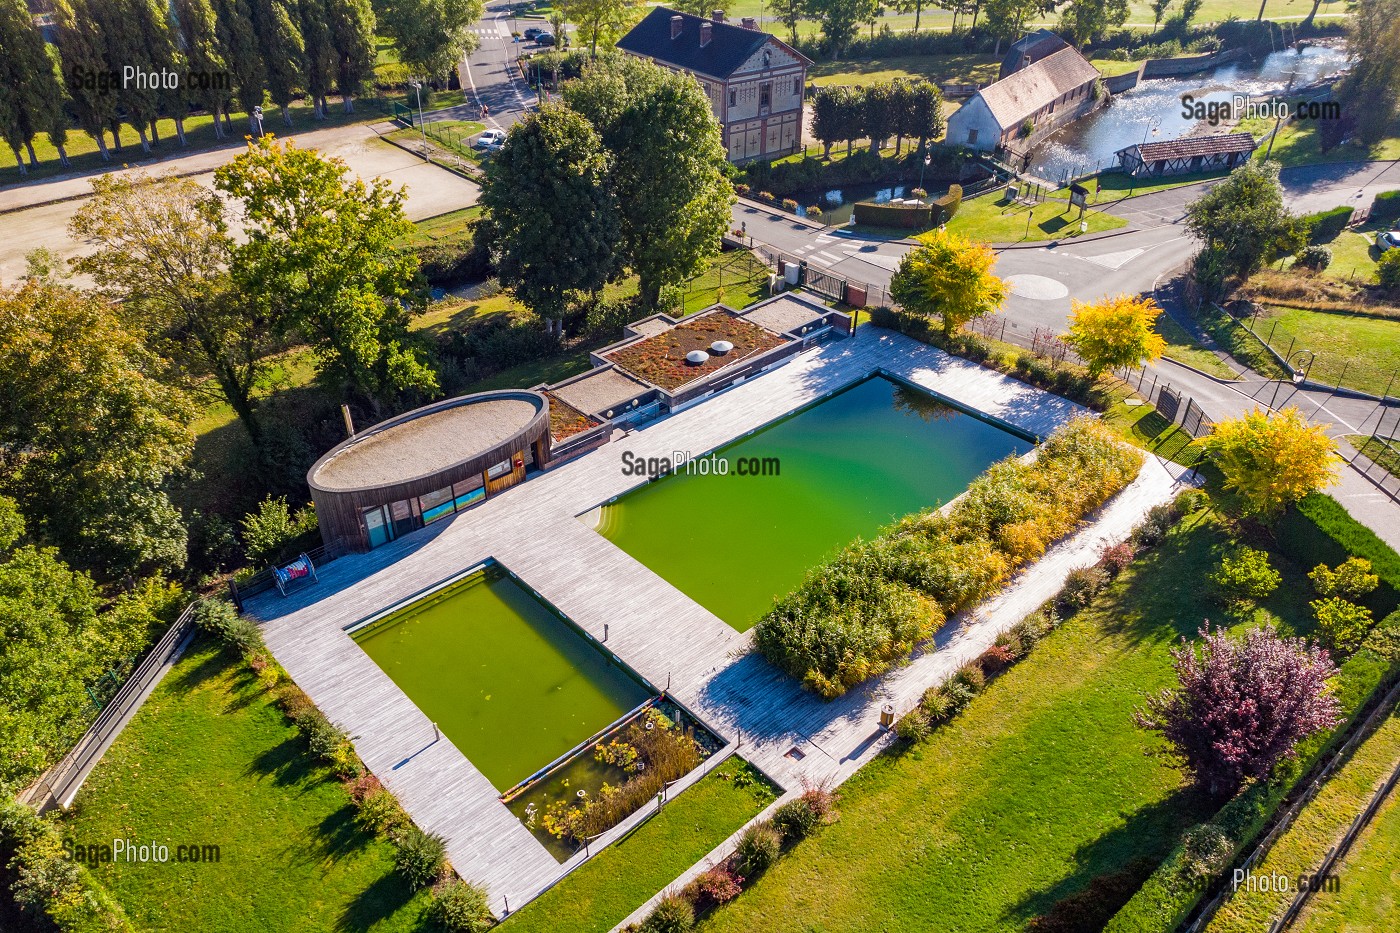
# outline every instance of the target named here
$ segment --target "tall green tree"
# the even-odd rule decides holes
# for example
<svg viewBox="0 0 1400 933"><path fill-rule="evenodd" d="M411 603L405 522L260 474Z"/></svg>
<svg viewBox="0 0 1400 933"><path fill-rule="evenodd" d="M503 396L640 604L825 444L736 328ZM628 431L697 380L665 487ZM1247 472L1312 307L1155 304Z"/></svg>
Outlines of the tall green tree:
<svg viewBox="0 0 1400 933"><path fill-rule="evenodd" d="M986 12L985 24L988 30L997 39L994 55L1000 56L1002 42L1012 40L1021 33L1023 25L1028 17L1040 12L1040 0L986 0L980 6ZM977 12L974 10L974 29Z"/></svg>
<svg viewBox="0 0 1400 933"><path fill-rule="evenodd" d="M334 85L337 62L336 52L333 43L326 0L299 0L296 7L298 27L304 42L305 85L312 102L314 120L325 120L326 100Z"/></svg>
<svg viewBox="0 0 1400 933"><path fill-rule="evenodd" d="M226 135L223 122L227 120L227 109L232 97L231 90L213 79L219 75L229 73L217 35L217 22L211 0L173 0L172 9L184 71L194 75L208 76L210 80L200 80L186 83L183 88L186 103L203 109L211 113L216 138L222 138Z"/></svg>
<svg viewBox="0 0 1400 933"><path fill-rule="evenodd" d="M1175 0L1151 0L1150 6L1154 15L1154 23L1153 28L1155 32L1160 25L1167 11Z"/></svg>
<svg viewBox="0 0 1400 933"><path fill-rule="evenodd" d="M1360 0L1349 25L1347 45L1349 55L1356 63L1338 88L1338 96L1344 108L1344 115L1353 121L1358 138L1368 145L1374 145L1386 137L1400 109L1400 96L1395 92L1400 85L1400 0Z"/></svg>
<svg viewBox="0 0 1400 933"><path fill-rule="evenodd" d="M248 151L215 172L215 188L240 207L246 240L233 248L230 267L240 300L261 304L258 313L281 329L292 328L307 338L317 353L321 377L366 401L376 415L399 394L434 392L437 380L407 328L412 314L423 311L425 300L415 259L395 246L412 228L403 211L405 193L382 178L369 183L350 175L344 162L264 137L249 141Z"/></svg>
<svg viewBox="0 0 1400 933"><path fill-rule="evenodd" d="M19 149L27 151L31 166L37 166L38 162L33 145L34 136L41 132L55 134L56 127L65 129L52 140L59 150L61 160L66 166L67 156L63 149L66 121L62 108L65 92L52 58L40 33L35 27L24 0L0 0L0 133L15 152L17 164L22 175L27 171Z"/></svg>
<svg viewBox="0 0 1400 933"><path fill-rule="evenodd" d="M767 7L773 18L788 30L789 41L794 44L798 41L798 24L808 16L808 0L774 0Z"/></svg>
<svg viewBox="0 0 1400 933"><path fill-rule="evenodd" d="M19 503L37 539L58 546L68 561L109 578L151 567L180 567L184 562L186 537L180 516L166 493L171 483L186 466L194 443L189 427L194 411L186 395L154 378L157 362L105 301L40 279L0 293L0 385L7 386L0 398L0 483Z"/></svg>
<svg viewBox="0 0 1400 933"><path fill-rule="evenodd" d="M726 177L726 159L719 125L713 116L709 100L693 78L634 58L623 63L609 58L590 65L583 77L565 88L565 101L593 124L613 158L613 184L618 193L621 237L628 266L639 275L641 300L648 309L657 306L662 286L676 284L697 273L718 250L729 222L733 191Z"/></svg>
<svg viewBox="0 0 1400 933"><path fill-rule="evenodd" d="M581 115L560 105L547 105L513 129L501 150L489 165L483 199L495 232L496 263L501 284L509 286L523 303L545 318L562 317L570 292L595 293L620 272L618 211L610 176L611 160L593 126Z"/></svg>
<svg viewBox="0 0 1400 933"><path fill-rule="evenodd" d="M898 101L892 83L882 82L871 85L865 89L860 133L870 141L870 148L877 152L881 150L885 140L896 132L899 122Z"/></svg>
<svg viewBox="0 0 1400 933"><path fill-rule="evenodd" d="M106 40L100 25L90 11L95 0L55 0L55 40L66 74L103 75L108 71ZM106 134L117 112L117 99L110 89L100 88L97 82L69 81L68 88L80 127L93 138L104 161L111 159L111 153L106 141Z"/></svg>
<svg viewBox="0 0 1400 933"><path fill-rule="evenodd" d="M811 135L823 144L823 158L829 159L832 146L837 142L845 139L841 120L842 104L839 97L850 89L844 87L822 86L817 89L811 104L812 116Z"/></svg>
<svg viewBox="0 0 1400 933"><path fill-rule="evenodd" d="M1275 162L1250 161L1233 171L1228 178L1214 186L1187 207L1187 227L1204 245L1196 260L1196 278L1209 291L1218 290L1227 279L1247 277L1280 256L1292 254L1302 247L1304 239L1301 224L1284 206L1282 188L1278 180L1280 165Z"/></svg>
<svg viewBox="0 0 1400 933"><path fill-rule="evenodd" d="M727 14L733 6L733 0L677 0L667 4L669 8L685 13L701 17L708 18L717 10Z"/></svg>
<svg viewBox="0 0 1400 933"><path fill-rule="evenodd" d="M260 443L262 433L255 411L254 391L267 372L275 327L263 302L245 300L234 291L228 267L233 248L220 199L189 179L138 175L99 175L92 180L93 193L69 223L72 236L96 247L77 263L78 270L91 276L104 294L120 302L123 314L161 360L169 362L168 378L191 391L200 392L208 385L232 407L254 444Z"/></svg>
<svg viewBox="0 0 1400 933"><path fill-rule="evenodd" d="M476 38L469 28L484 12L484 0L384 0L378 10L381 30L392 39L401 61L415 73L435 81L446 77L476 45Z"/></svg>
<svg viewBox="0 0 1400 933"><path fill-rule="evenodd" d="M263 129L254 116L254 108L263 105L267 91L267 74L249 0L213 0L216 17L216 37L221 54L230 71L239 107L248 115L249 128L253 135L262 135Z"/></svg>
<svg viewBox="0 0 1400 933"><path fill-rule="evenodd" d="M268 95L279 108L285 125L291 128L292 122L289 107L304 81L305 69L305 42L294 19L289 0L251 0L252 22L266 74Z"/></svg>
<svg viewBox="0 0 1400 933"><path fill-rule="evenodd" d="M360 93L373 76L376 59L376 18L369 0L328 0L327 10L332 42L336 55L335 91L341 96L344 113L354 113L353 97Z"/></svg>
<svg viewBox="0 0 1400 933"><path fill-rule="evenodd" d="M928 4L929 0L891 0L891 6L898 12L906 14L913 12L915 16L915 22L912 30L917 33L920 27L921 17L923 7Z"/></svg>
<svg viewBox="0 0 1400 933"><path fill-rule="evenodd" d="M1071 34L1073 44L1082 45L1100 40L1111 30L1122 26L1127 20L1129 9L1128 0L1073 0L1061 15L1062 26Z"/></svg>
<svg viewBox="0 0 1400 933"><path fill-rule="evenodd" d="M577 26L579 37L588 44L590 55L596 57L599 46L609 47L639 20L645 8L639 0L560 0L558 7L566 19Z"/></svg>
<svg viewBox="0 0 1400 933"><path fill-rule="evenodd" d="M902 111L905 122L901 123L900 132L918 140L920 149L924 149L928 141L940 137L944 132L946 124L942 108L942 94L938 87L926 80L916 80L905 85L906 102Z"/></svg>
<svg viewBox="0 0 1400 933"><path fill-rule="evenodd" d="M906 312L928 318L940 318L945 335L951 336L970 320L996 311L1006 297L1005 283L990 272L996 261L996 254L985 244L972 242L953 233L939 231L921 238L922 244L903 256L891 281L890 294Z"/></svg>
<svg viewBox="0 0 1400 933"><path fill-rule="evenodd" d="M859 26L872 20L879 13L879 0L808 0L807 8L810 17L818 22L828 51L834 57L839 58L856 36Z"/></svg>

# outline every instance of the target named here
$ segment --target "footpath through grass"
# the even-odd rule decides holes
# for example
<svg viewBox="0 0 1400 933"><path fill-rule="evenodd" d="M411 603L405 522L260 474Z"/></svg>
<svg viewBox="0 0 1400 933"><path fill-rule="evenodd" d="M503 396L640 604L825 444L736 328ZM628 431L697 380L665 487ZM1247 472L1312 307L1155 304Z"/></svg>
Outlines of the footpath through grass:
<svg viewBox="0 0 1400 933"><path fill-rule="evenodd" d="M106 863L93 867L97 877L117 897L139 930L213 933L412 930L419 926L428 894L413 895L393 868L393 846L358 828L347 792L329 772L313 764L303 741L258 686L248 668L203 639L175 667L110 749L78 797L76 810L65 819L64 834L78 843L111 844L114 838L169 845L173 856L177 844L218 845L218 862L195 864Z"/></svg>
<svg viewBox="0 0 1400 933"><path fill-rule="evenodd" d="M566 930L576 933L605 933L762 810L775 797L770 785L742 760L732 757L668 804L663 811L623 839L598 854L501 926L502 933L551 933Z"/></svg>
<svg viewBox="0 0 1400 933"><path fill-rule="evenodd" d="M800 844L731 905L715 913L700 927L708 933L761 930L770 933L822 931L1017 931L1063 897L1083 889L1094 876L1117 871L1137 858L1161 860L1184 828L1210 813L1164 760L1149 754L1162 744L1135 726L1130 715L1145 695L1173 682L1169 650L1181 636L1194 636L1203 619L1221 616L1198 581L1213 569L1228 538L1206 512L1187 520L1115 582L1095 604L1043 640L1026 659L997 680L957 718L902 754L883 754L841 787L840 821ZM1308 584L1301 569L1279 559L1284 583L1262 611L1291 633L1311 627Z"/></svg>
<svg viewBox="0 0 1400 933"><path fill-rule="evenodd" d="M1239 889L1218 913L1207 928L1207 933L1249 933L1267 929L1294 898L1299 877L1313 873L1353 820L1368 805L1375 790L1400 763L1400 710L1393 709L1374 734L1356 749L1349 761L1332 777L1253 871L1260 876L1282 875L1290 880L1288 891ZM1332 930L1396 930L1396 922L1382 923L1374 910L1381 905L1372 898L1349 898L1354 902L1339 913L1339 894L1350 895L1353 882L1350 870L1346 866L1337 871L1341 892L1322 890L1314 893L1318 915L1332 914L1338 923L1313 928ZM1377 860L1395 867L1398 851L1381 841L1367 850L1363 845L1355 848L1351 860L1374 871ZM1388 914L1400 920L1400 910L1391 887Z"/></svg>

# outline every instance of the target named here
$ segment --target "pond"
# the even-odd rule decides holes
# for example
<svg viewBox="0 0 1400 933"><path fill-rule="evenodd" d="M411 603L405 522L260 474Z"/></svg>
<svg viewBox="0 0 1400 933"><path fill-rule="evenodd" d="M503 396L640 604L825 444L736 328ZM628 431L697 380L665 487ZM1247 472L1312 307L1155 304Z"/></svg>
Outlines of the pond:
<svg viewBox="0 0 1400 933"><path fill-rule="evenodd" d="M924 392L879 376L850 387L716 452L711 462L732 465L727 474L697 472L709 457L695 461L697 471L683 469L642 486L582 518L632 556L739 631L750 629L776 598L789 593L822 558L859 536L868 536L902 515L950 501L994 461L1031 450L1031 443L991 423L946 404Z"/></svg>
<svg viewBox="0 0 1400 933"><path fill-rule="evenodd" d="M1188 94L1205 103L1228 102L1237 94L1261 97L1278 93L1290 86L1302 86L1344 68L1347 61L1344 49L1312 44L1300 50L1288 49L1269 54L1257 62L1244 61L1222 66L1211 72L1174 78L1146 79L1134 88L1114 97L1107 106L1050 137L1033 152L1029 172L1037 177L1056 182L1115 167L1117 150L1146 141L1174 139L1189 134L1198 121L1183 115L1182 96ZM1211 129L1211 133L1226 132L1225 128Z"/></svg>
<svg viewBox="0 0 1400 933"><path fill-rule="evenodd" d="M640 705L650 694L640 681L606 655L497 564L492 563L352 634L357 643L499 791L504 791L538 771Z"/></svg>

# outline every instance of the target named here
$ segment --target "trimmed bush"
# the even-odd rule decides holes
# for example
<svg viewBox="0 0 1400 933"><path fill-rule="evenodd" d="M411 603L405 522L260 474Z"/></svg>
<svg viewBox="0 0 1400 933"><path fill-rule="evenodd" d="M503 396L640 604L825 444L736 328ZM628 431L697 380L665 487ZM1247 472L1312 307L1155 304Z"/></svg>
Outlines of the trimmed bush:
<svg viewBox="0 0 1400 933"><path fill-rule="evenodd" d="M1352 600L1357 600L1374 591L1379 585L1379 576L1371 572L1372 568L1371 562L1365 558L1351 557L1332 570L1324 564L1319 564L1309 574L1309 578L1319 596L1336 596Z"/></svg>
<svg viewBox="0 0 1400 933"><path fill-rule="evenodd" d="M1307 231L1307 240L1310 245L1321 244L1331 242L1344 231L1354 211L1349 205L1307 215L1300 219Z"/></svg>
<svg viewBox="0 0 1400 933"><path fill-rule="evenodd" d="M799 798L784 804L775 811L771 823L782 835L785 843L792 844L806 838L822 821L822 815L808 806L807 802Z"/></svg>
<svg viewBox="0 0 1400 933"><path fill-rule="evenodd" d="M1009 457L980 476L947 515L931 510L906 517L871 542L858 541L809 573L800 588L782 598L757 626L754 642L767 659L825 698L835 697L908 656L916 644L930 636L946 616L994 593L1017 567L1039 556L1054 540L1075 528L1082 517L1129 483L1143 463L1141 453L1124 445L1093 418L1076 418L1042 444L1037 458L1029 464Z"/></svg>
<svg viewBox="0 0 1400 933"><path fill-rule="evenodd" d="M1218 568L1211 576L1211 582L1218 588L1220 597L1225 604L1236 610L1247 610L1272 594L1281 583L1281 574L1270 565L1267 552L1249 547L1240 547L1223 558Z"/></svg>
<svg viewBox="0 0 1400 933"><path fill-rule="evenodd" d="M733 900L741 893L742 878L734 874L723 866L717 866L697 876L683 891L683 896L700 910L710 909Z"/></svg>
<svg viewBox="0 0 1400 933"><path fill-rule="evenodd" d="M195 609L194 620L197 627L212 634L229 647L245 656L264 647L261 632L256 623L238 613L237 609L229 601L219 598L211 598L200 601Z"/></svg>
<svg viewBox="0 0 1400 933"><path fill-rule="evenodd" d="M425 918L439 928L454 933L484 933L496 923L490 908L486 892L481 887L453 878L434 889L432 900L425 912Z"/></svg>
<svg viewBox="0 0 1400 933"><path fill-rule="evenodd" d="M752 825L745 830L737 843L734 855L734 863L736 868L743 877L752 878L760 874L770 866L777 858L781 849L782 837L778 829L768 822L760 822Z"/></svg>
<svg viewBox="0 0 1400 933"><path fill-rule="evenodd" d="M934 200L935 215L933 219L936 224L947 224L956 214L962 201L963 193L962 185L952 184L946 194Z"/></svg>
<svg viewBox="0 0 1400 933"><path fill-rule="evenodd" d="M1299 253L1296 262L1298 266L1315 271L1322 271L1329 267L1333 259L1333 253L1330 248L1320 245L1310 245Z"/></svg>
<svg viewBox="0 0 1400 933"><path fill-rule="evenodd" d="M1325 644L1331 649L1344 653L1349 653L1359 646L1368 634L1373 623L1371 610L1337 597L1329 597L1310 603L1315 615Z"/></svg>
<svg viewBox="0 0 1400 933"><path fill-rule="evenodd" d="M1087 607L1109 582L1108 573L1102 568L1095 566L1075 569L1068 575L1059 595L1058 604L1069 612L1075 612Z"/></svg>
<svg viewBox="0 0 1400 933"><path fill-rule="evenodd" d="M693 928L695 923L695 914L694 905L688 900L678 895L671 894L663 897L657 906L641 925L640 930L644 933L685 933Z"/></svg>
<svg viewBox="0 0 1400 933"><path fill-rule="evenodd" d="M1371 215L1371 219L1385 219L1400 218L1400 190L1377 193L1373 201Z"/></svg>
<svg viewBox="0 0 1400 933"><path fill-rule="evenodd" d="M932 731L932 724L928 715L921 708L916 708L898 720L895 725L895 733L900 740L910 743L915 743L922 740L930 735Z"/></svg>
<svg viewBox="0 0 1400 933"><path fill-rule="evenodd" d="M1384 288L1388 290L1395 290L1400 289L1400 249L1393 249L1384 253L1378 263L1377 272L1377 281Z"/></svg>
<svg viewBox="0 0 1400 933"><path fill-rule="evenodd" d="M408 883L411 889L416 891L435 883L447 869L445 842L441 836L428 833L410 823L400 831L396 840L397 850L395 860L395 867Z"/></svg>
<svg viewBox="0 0 1400 933"><path fill-rule="evenodd" d="M1362 648L1391 663L1400 661L1400 609L1384 618L1376 625L1363 643Z"/></svg>

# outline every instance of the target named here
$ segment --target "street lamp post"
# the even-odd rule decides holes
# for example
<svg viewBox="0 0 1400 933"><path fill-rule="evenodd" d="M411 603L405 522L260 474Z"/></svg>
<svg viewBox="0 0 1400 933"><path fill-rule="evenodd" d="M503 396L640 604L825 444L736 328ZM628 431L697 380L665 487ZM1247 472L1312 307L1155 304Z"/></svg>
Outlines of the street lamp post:
<svg viewBox="0 0 1400 933"><path fill-rule="evenodd" d="M256 124L256 134L259 138L264 135L263 124L263 108L260 106L253 106L251 115Z"/></svg>
<svg viewBox="0 0 1400 933"><path fill-rule="evenodd" d="M418 106L420 135L422 137L423 149L422 151L425 161L430 161L429 156L421 98L421 90L422 86L421 82L415 80L410 82L415 91Z"/></svg>
<svg viewBox="0 0 1400 933"><path fill-rule="evenodd" d="M920 174L919 190L924 190L924 176L925 170L931 165L931 153L926 153L922 163Z"/></svg>

